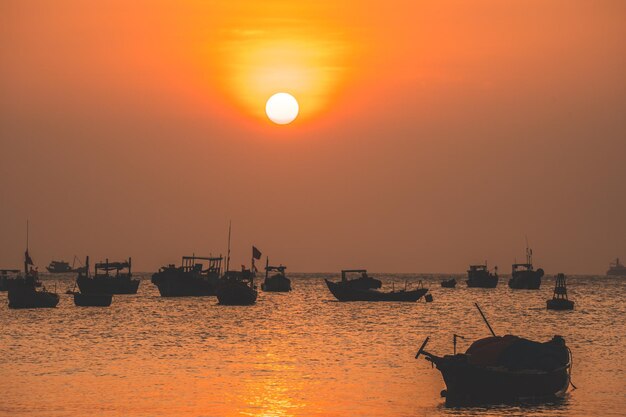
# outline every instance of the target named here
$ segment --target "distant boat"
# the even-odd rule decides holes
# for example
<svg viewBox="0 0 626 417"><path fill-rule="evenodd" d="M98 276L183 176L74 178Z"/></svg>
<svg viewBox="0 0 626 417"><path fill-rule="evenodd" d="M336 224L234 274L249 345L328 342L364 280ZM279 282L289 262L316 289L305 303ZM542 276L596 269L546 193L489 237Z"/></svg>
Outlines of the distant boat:
<svg viewBox="0 0 626 417"><path fill-rule="evenodd" d="M544 270L540 268L536 270L533 269L532 258L532 250L527 247L526 250L526 263L520 264L512 264L512 275L509 281L509 287L512 289L539 289L541 284L541 279L544 274Z"/></svg>
<svg viewBox="0 0 626 417"><path fill-rule="evenodd" d="M287 292L291 291L291 280L285 276L285 272L286 266L281 265L277 266L270 266L268 257L266 261L265 274L265 279L261 286L262 290L268 292Z"/></svg>
<svg viewBox="0 0 626 417"><path fill-rule="evenodd" d="M113 296L112 294L85 294L77 292L73 294L74 298L74 302L76 306L85 307L108 307L111 305Z"/></svg>
<svg viewBox="0 0 626 417"><path fill-rule="evenodd" d="M48 291L39 281L37 270L33 268L34 264L28 249L28 224L27 227L27 245L24 257L24 273L12 279L7 279L7 284L9 308L15 309L36 308L52 308L56 307L60 299L58 294ZM36 289L41 286L41 290Z"/></svg>
<svg viewBox="0 0 626 417"><path fill-rule="evenodd" d="M572 310L574 307L574 302L568 299L567 292L566 283L566 279L565 274L559 273L556 278L555 287L554 289L553 298L547 301L547 309L556 310Z"/></svg>
<svg viewBox="0 0 626 417"><path fill-rule="evenodd" d="M105 262L96 263L93 277L89 273L89 258L87 256L85 266L87 271L79 273L76 282L82 294L136 294L140 281L132 278L132 261L130 257L127 261L117 262L110 262L107 258Z"/></svg>
<svg viewBox="0 0 626 417"><path fill-rule="evenodd" d="M495 268L495 272L493 273L489 272L486 261L485 264L479 265L471 265L467 271L468 278L466 282L468 287L489 288L494 288L497 286L499 278L497 272L497 265Z"/></svg>
<svg viewBox="0 0 626 417"><path fill-rule="evenodd" d="M607 270L606 275L609 276L626 276L626 266L620 263L620 262L619 258L616 258L615 262L611 263L610 264L609 270Z"/></svg>
<svg viewBox="0 0 626 417"><path fill-rule="evenodd" d="M458 335L453 335L454 354L439 356L425 351L428 336L416 354L416 360L421 354L441 372L446 388L440 395L446 397L446 406L465 406L523 402L527 400L534 401L547 401L564 396L570 384L571 354L562 336L555 336L549 341L542 343L512 335L496 336L487 322L493 336L476 340L470 346L465 353L456 354L456 340Z"/></svg>
<svg viewBox="0 0 626 417"><path fill-rule="evenodd" d="M367 270L363 269L354 269L350 270L341 270L341 285L344 285L354 289L360 289L364 290L371 289L380 289L383 283L379 280L368 276ZM348 274L352 273L360 274L360 277L355 279L348 279Z"/></svg>
<svg viewBox="0 0 626 417"><path fill-rule="evenodd" d="M441 287L446 288L455 288L457 282L456 279L452 278L451 279L442 281L441 283Z"/></svg>
<svg viewBox="0 0 626 417"><path fill-rule="evenodd" d="M372 289L363 289L349 285L344 282L332 282L326 279L325 281L329 290L337 300L344 302L353 301L382 301L405 302L414 302L418 300L428 292L428 289L421 287L411 290L404 289L396 291L395 289L389 292L385 292Z"/></svg>
<svg viewBox="0 0 626 417"><path fill-rule="evenodd" d="M159 290L161 296L166 297L199 296L215 296L217 284L220 278L221 272L222 257L199 257L194 255L192 256L183 256L181 266L177 267L172 264L161 268L157 273L153 274L151 281Z"/></svg>
<svg viewBox="0 0 626 417"><path fill-rule="evenodd" d="M224 305L250 305L255 304L258 293L254 285L254 271L247 269L242 269L242 271L227 271L223 277L219 281L216 288L216 294L219 304Z"/></svg>
<svg viewBox="0 0 626 417"><path fill-rule="evenodd" d="M76 268L75 269L74 264L77 258L75 256L71 267L69 263L62 260L60 261L53 260L46 268L49 273L76 273L85 272L85 267L83 266Z"/></svg>

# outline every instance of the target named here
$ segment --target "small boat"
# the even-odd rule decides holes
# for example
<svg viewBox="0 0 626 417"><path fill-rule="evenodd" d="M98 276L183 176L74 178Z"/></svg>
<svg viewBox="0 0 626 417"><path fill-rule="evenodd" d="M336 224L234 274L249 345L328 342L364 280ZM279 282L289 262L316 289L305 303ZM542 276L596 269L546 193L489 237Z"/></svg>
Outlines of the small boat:
<svg viewBox="0 0 626 417"><path fill-rule="evenodd" d="M497 272L497 265L494 269L494 273L490 272L487 266L487 261L485 264L477 265L471 265L467 271L468 278L466 282L468 287L473 288L473 287L482 288L494 288L497 286L499 278Z"/></svg>
<svg viewBox="0 0 626 417"><path fill-rule="evenodd" d="M291 291L291 280L286 277L285 272L286 266L281 265L277 266L270 266L268 257L266 261L265 274L265 279L261 286L262 290L268 292L287 292ZM272 272L276 272L274 274L270 276Z"/></svg>
<svg viewBox="0 0 626 417"><path fill-rule="evenodd" d="M52 308L56 307L60 299L59 295L49 291L39 283L37 270L33 268L34 264L28 250L28 237L27 240L27 247L24 260L24 274L13 279L7 280L7 284L9 308L15 309L36 308ZM36 289L41 286L41 290Z"/></svg>
<svg viewBox="0 0 626 417"><path fill-rule="evenodd" d="M247 269L242 269L242 271L227 271L224 276L220 279L216 289L216 295L220 305L253 305L256 301L258 293L254 285L254 271Z"/></svg>
<svg viewBox="0 0 626 417"><path fill-rule="evenodd" d="M618 257L613 263L610 263L609 268L606 273L607 276L626 276L626 266L620 263L620 261Z"/></svg>
<svg viewBox="0 0 626 417"><path fill-rule="evenodd" d="M74 295L74 302L76 306L87 307L87 306L102 307L108 307L111 305L113 296L112 294L85 294L76 292L72 295Z"/></svg>
<svg viewBox="0 0 626 417"><path fill-rule="evenodd" d="M49 273L85 273L85 267L83 266L76 268L74 266L77 259L75 255L73 262L71 267L69 263L62 260L60 261L53 260L46 268Z"/></svg>
<svg viewBox="0 0 626 417"><path fill-rule="evenodd" d="M562 336L555 336L549 341L542 343L512 335L496 336L492 329L493 336L477 340L464 353L456 354L456 339L458 335L453 335L454 354L439 356L425 351L429 338L425 340L416 355L416 360L421 354L436 367L441 373L447 388L440 394L445 397L447 406L461 406L533 401L551 400L564 396L570 384L571 353Z"/></svg>
<svg viewBox="0 0 626 417"><path fill-rule="evenodd" d="M455 288L457 282L456 279L452 278L451 279L442 281L441 283L441 287L446 288Z"/></svg>
<svg viewBox="0 0 626 417"><path fill-rule="evenodd" d="M130 257L127 261L119 262L110 262L107 258L105 262L96 263L95 268L94 275L90 277L89 268L89 257L86 257L85 268L85 272L80 272L76 281L81 293L86 294L136 294L140 281L137 279L133 279L131 270L132 262ZM110 273L114 271L114 276Z"/></svg>
<svg viewBox="0 0 626 417"><path fill-rule="evenodd" d="M527 247L526 250L526 263L520 264L516 263L512 265L512 275L509 281L509 287L512 289L539 289L541 284L541 279L545 272L540 268L536 270L533 269L532 258L532 250Z"/></svg>
<svg viewBox="0 0 626 417"><path fill-rule="evenodd" d="M20 276L20 269L0 269L0 293L8 290L9 283Z"/></svg>
<svg viewBox="0 0 626 417"><path fill-rule="evenodd" d="M348 301L382 301L405 302L414 302L418 300L428 292L428 289L421 287L421 282L419 287L413 290L407 290L405 289L397 291L393 290L389 292L384 292L371 289L367 289L355 288L342 282L332 282L326 279L325 281L330 291L336 299L343 302Z"/></svg>
<svg viewBox="0 0 626 417"><path fill-rule="evenodd" d="M162 268L152 276L151 282L157 286L162 297L205 296L216 296L216 289L221 273L222 257L200 257L193 255L191 256L183 256L181 266L177 267L172 264Z"/></svg>
<svg viewBox="0 0 626 417"><path fill-rule="evenodd" d="M556 278L555 287L554 289L553 298L547 301L547 309L554 310L573 310L574 306L574 302L568 299L567 292L566 283L566 279L565 274L559 273Z"/></svg>

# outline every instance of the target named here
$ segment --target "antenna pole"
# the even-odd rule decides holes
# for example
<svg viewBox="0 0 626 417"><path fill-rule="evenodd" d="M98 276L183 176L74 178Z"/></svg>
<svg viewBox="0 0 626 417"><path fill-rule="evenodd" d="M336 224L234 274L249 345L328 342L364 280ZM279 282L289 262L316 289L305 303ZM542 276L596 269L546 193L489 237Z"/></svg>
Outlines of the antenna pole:
<svg viewBox="0 0 626 417"><path fill-rule="evenodd" d="M491 333L495 338L496 336L496 335L489 323L479 306L478 303L474 303L479 312L488 328Z"/></svg>

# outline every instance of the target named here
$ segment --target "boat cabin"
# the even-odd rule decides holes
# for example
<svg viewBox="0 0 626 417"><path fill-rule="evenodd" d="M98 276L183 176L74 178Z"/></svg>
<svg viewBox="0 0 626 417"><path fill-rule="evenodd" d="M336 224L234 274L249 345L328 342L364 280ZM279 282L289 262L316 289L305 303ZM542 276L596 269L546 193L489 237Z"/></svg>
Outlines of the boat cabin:
<svg viewBox="0 0 626 417"><path fill-rule="evenodd" d="M197 272L203 275L214 275L219 276L221 273L221 266L223 258L221 257L201 257L193 255L194 256L182 256L182 263L181 267L184 272Z"/></svg>
<svg viewBox="0 0 626 417"><path fill-rule="evenodd" d="M351 270L342 270L341 273L341 281L344 282L348 281L347 275L352 273L361 274L361 278L365 279L369 278L367 274L367 270L365 269L353 269Z"/></svg>
<svg viewBox="0 0 626 417"><path fill-rule="evenodd" d="M127 261L119 262L109 262L108 257L104 262L100 262L95 264L95 271L94 276L95 278L102 277L108 277L111 275L111 271L115 271L115 277L118 278L126 277L130 277L132 273L131 274L132 261L130 256Z"/></svg>

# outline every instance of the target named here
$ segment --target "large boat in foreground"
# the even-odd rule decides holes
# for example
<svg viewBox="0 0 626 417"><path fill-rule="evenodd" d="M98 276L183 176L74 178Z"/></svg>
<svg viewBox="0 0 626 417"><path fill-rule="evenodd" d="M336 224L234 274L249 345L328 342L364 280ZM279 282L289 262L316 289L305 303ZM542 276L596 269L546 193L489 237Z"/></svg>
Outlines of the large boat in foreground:
<svg viewBox="0 0 626 417"><path fill-rule="evenodd" d="M161 268L157 273L153 274L151 281L159 290L161 296L166 297L201 296L215 296L217 284L220 278L221 272L222 257L201 257L193 255L191 256L183 256L181 266L177 267L172 264Z"/></svg>
<svg viewBox="0 0 626 417"><path fill-rule="evenodd" d="M539 289L541 284L541 279L545 272L540 268L535 271L532 262L532 250L527 247L526 250L526 263L520 264L516 263L512 265L512 275L509 281L509 287L512 289Z"/></svg>
<svg viewBox="0 0 626 417"><path fill-rule="evenodd" d="M88 269L89 263L89 257L86 258L86 271L79 273L76 282L82 294L136 294L140 283L139 279L134 279L132 275L132 261L129 257L127 261L117 262L110 262L107 258L105 262L96 263L93 277L91 276Z"/></svg>
<svg viewBox="0 0 626 417"><path fill-rule="evenodd" d="M550 340L543 343L512 335L496 336L492 329L493 336L476 340L464 353L456 354L456 333L453 337L454 353L450 355L439 356L425 351L428 337L417 352L416 359L422 355L440 370L447 388L440 394L446 398L446 405L451 406L485 405L489 404L546 401L561 397L566 393L570 384L571 354L562 336L555 336Z"/></svg>
<svg viewBox="0 0 626 417"><path fill-rule="evenodd" d="M486 261L485 264L477 265L471 265L467 271L467 276L468 278L466 282L468 287L487 288L494 288L497 286L499 278L497 272L497 266L496 266L493 274L488 269Z"/></svg>
<svg viewBox="0 0 626 417"><path fill-rule="evenodd" d="M625 276L626 278L626 266L620 263L620 261L618 257L614 262L610 263L609 268L606 273L607 276Z"/></svg>
<svg viewBox="0 0 626 417"><path fill-rule="evenodd" d="M258 293L254 284L254 270L242 268L242 271L227 271L219 281L216 288L216 294L219 304L224 305L250 305L255 304Z"/></svg>

